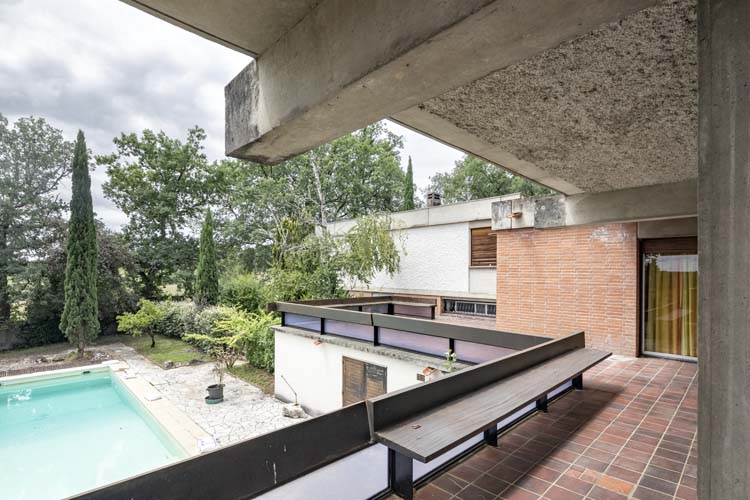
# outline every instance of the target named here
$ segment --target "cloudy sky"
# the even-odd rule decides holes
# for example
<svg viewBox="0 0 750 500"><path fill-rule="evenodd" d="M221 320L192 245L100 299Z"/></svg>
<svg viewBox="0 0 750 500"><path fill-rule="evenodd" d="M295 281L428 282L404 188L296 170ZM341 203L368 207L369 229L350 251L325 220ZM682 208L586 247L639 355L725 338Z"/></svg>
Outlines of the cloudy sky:
<svg viewBox="0 0 750 500"><path fill-rule="evenodd" d="M80 127L86 133L88 145L96 155L113 151L112 138L123 132L139 132L145 128L163 130L171 136L184 137L187 129L197 124L207 131L206 151L209 159L223 158L224 109L223 88L249 61L248 57L184 31L115 0L0 0L0 112L12 121L22 116L43 116L72 140ZM415 181L421 190L432 174L449 170L461 156L460 152L390 122L391 129L404 137L403 162L412 155L415 171ZM96 213L110 226L117 227L127 220L102 194L101 187L107 174L100 168L92 177Z"/></svg>

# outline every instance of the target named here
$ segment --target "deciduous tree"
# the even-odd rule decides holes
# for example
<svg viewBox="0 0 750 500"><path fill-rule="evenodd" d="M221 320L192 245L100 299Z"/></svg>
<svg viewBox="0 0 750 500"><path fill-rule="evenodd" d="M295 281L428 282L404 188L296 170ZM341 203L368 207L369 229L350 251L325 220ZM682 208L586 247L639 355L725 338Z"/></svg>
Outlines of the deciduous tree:
<svg viewBox="0 0 750 500"><path fill-rule="evenodd" d="M191 231L208 203L222 185L218 168L207 161L202 144L206 136L200 127L189 129L185 142L171 138L163 132L156 133L145 129L140 137L135 134L123 134L114 140L117 150L114 154L97 157L98 164L106 167L109 179L103 186L105 195L129 217L124 231L125 236L139 260L145 296L151 298L159 296L164 284L177 281L189 293L193 283L193 271L196 265L197 243Z"/></svg>
<svg viewBox="0 0 750 500"><path fill-rule="evenodd" d="M11 284L30 262L43 260L55 243L55 229L59 223L65 203L56 195L60 181L70 173L73 143L64 140L61 131L52 127L42 118L20 118L10 127L7 119L0 114L0 321L9 319L11 312L11 305L14 300Z"/></svg>
<svg viewBox="0 0 750 500"><path fill-rule="evenodd" d="M452 171L442 174L438 173L430 179L430 184L426 191L435 191L441 193L444 202L451 203L504 195L519 192L525 196L533 196L551 194L551 190L513 174L502 168L475 157L468 155L456 162Z"/></svg>

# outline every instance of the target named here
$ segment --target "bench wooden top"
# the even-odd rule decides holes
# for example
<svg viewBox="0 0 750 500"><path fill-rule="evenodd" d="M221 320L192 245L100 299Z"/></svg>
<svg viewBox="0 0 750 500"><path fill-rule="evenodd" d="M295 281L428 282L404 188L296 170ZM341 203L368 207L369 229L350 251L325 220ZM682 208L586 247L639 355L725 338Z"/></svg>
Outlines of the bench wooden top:
<svg viewBox="0 0 750 500"><path fill-rule="evenodd" d="M597 350L580 348L558 356L443 405L416 415L388 428L375 432L376 440L405 455L426 463L466 440L495 424L606 358L612 353Z"/></svg>

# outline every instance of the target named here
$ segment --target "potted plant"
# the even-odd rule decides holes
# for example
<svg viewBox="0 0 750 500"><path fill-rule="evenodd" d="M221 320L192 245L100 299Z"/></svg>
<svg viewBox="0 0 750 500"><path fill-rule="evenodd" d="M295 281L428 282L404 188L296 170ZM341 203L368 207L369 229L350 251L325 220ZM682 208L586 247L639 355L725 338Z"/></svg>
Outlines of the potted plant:
<svg viewBox="0 0 750 500"><path fill-rule="evenodd" d="M207 386L208 395L205 399L208 404L213 404L223 402L224 377L226 370L234 366L241 356L240 347L240 338L235 336L233 337L214 337L206 335L196 334L189 334L183 338L189 342L197 344L207 352L211 356L214 361L214 365L213 372L216 378L216 383Z"/></svg>
<svg viewBox="0 0 750 500"><path fill-rule="evenodd" d="M222 362L217 357L215 359L213 371L216 377L217 383L207 386L207 391L208 395L206 398L207 402L219 402L223 401L224 394L223 396L224 383L223 383L225 368Z"/></svg>

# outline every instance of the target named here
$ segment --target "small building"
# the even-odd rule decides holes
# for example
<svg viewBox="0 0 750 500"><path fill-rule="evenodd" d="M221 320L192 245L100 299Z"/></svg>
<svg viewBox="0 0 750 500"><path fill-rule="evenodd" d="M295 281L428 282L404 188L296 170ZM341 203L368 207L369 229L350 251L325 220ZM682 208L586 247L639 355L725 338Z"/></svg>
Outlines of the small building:
<svg viewBox="0 0 750 500"><path fill-rule="evenodd" d="M426 208L395 213L391 215L395 235L404 245L399 272L391 277L385 272L378 273L370 284L355 284L352 290L353 295L393 295L419 297L432 299L437 306L437 314L454 313L469 313L480 317L493 318L497 294L496 273L496 237L492 230L492 204L521 198L519 193L503 196L447 205L443 205L430 199ZM334 236L344 234L354 226L355 220L345 220L330 224L329 229Z"/></svg>

